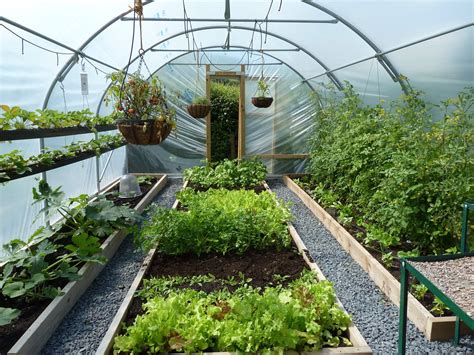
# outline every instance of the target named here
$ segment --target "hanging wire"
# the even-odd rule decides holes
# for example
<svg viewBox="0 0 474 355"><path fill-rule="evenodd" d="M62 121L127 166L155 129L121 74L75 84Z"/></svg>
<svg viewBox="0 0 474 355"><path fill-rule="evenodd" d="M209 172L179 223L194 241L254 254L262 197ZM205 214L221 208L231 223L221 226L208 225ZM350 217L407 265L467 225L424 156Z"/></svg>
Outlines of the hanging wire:
<svg viewBox="0 0 474 355"><path fill-rule="evenodd" d="M379 103L381 99L381 97L380 83L379 70L379 63L377 59L377 68L376 66L377 72L377 81L378 89L378 93Z"/></svg>
<svg viewBox="0 0 474 355"><path fill-rule="evenodd" d="M71 55L74 53L70 52L61 52L52 50L39 45L23 37L12 30L3 24L0 24L0 26L4 28L11 33L22 40L22 54L24 54L24 42L25 42L32 45L33 46L48 52L53 53L59 55Z"/></svg>
<svg viewBox="0 0 474 355"><path fill-rule="evenodd" d="M372 59L371 64L369 71L368 76L365 87L363 94L363 98L365 98L368 86L368 85L370 78L374 62L374 59L373 61Z"/></svg>
<svg viewBox="0 0 474 355"><path fill-rule="evenodd" d="M127 67L126 65L125 71L119 92L119 103L121 107L122 105L122 97L123 91L125 84L126 79L131 62L131 58L132 58L134 44L135 38L135 27L136 13L134 10L133 15L133 16L132 37L130 51Z"/></svg>
<svg viewBox="0 0 474 355"><path fill-rule="evenodd" d="M61 90L62 90L64 106L65 107L65 111L66 113L69 112L68 110L66 98L65 89L64 85L62 81L61 80L59 85Z"/></svg>

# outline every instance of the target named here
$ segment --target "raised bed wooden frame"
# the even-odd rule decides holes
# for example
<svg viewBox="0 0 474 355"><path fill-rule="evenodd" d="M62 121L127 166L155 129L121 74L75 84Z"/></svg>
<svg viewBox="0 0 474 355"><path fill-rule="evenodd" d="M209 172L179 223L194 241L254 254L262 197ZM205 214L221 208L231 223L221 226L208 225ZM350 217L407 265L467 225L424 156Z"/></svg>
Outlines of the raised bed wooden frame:
<svg viewBox="0 0 474 355"><path fill-rule="evenodd" d="M293 175L283 176L283 181L288 188L296 194L311 211L324 225L341 245L351 256L369 275L374 282L398 308L400 304L400 282L376 259L341 225L328 213L308 194L292 180ZM408 299L408 317L425 336L430 341L444 341L453 338L456 319L454 316L444 317L434 317L416 298L409 294ZM462 334L467 334L469 331L467 327L462 326Z"/></svg>
<svg viewBox="0 0 474 355"><path fill-rule="evenodd" d="M83 134L115 130L118 128L114 123L109 125L96 125L93 130L89 127L75 126L59 128L36 128L24 129L4 130L0 130L0 141L4 141L23 140L29 139L48 138L53 137L74 135L79 134Z"/></svg>
<svg viewBox="0 0 474 355"><path fill-rule="evenodd" d="M152 249L147 255L118 311L115 316L110 325L96 352L96 355L105 355L111 353L113 346L115 337L120 331L136 291L139 287L150 265L156 250ZM324 348L317 352L305 352L305 354L373 354L370 348L355 325L351 324L348 330L349 334L349 338L353 345L352 347ZM288 228L289 232L293 239L298 249L308 266L317 276L319 280L327 280L317 265L311 258L307 249L298 234L295 228L289 223ZM207 354L235 354L228 352L212 352ZM180 202L176 200L173 205L173 209L177 208ZM337 302L340 307L344 309L343 305L337 297ZM287 354L298 354L294 351L288 351ZM267 189L271 191L266 183L264 184ZM187 185L186 181L183 186L183 190Z"/></svg>
<svg viewBox="0 0 474 355"><path fill-rule="evenodd" d="M12 347L8 352L9 355L17 354L30 355L39 353L43 347L67 314L105 266L97 263L86 263L80 270L81 279L70 282L63 288L64 295L55 298L46 308L16 343ZM167 175L159 174L144 173L142 174L133 174L138 176L143 175L150 176L154 176L159 179L138 204L134 208L137 212L142 213L158 193L166 185L167 179ZM110 259L116 252L123 241L127 234L124 230L120 230L111 234L101 245L102 255ZM102 193L108 192L119 183L118 179Z"/></svg>

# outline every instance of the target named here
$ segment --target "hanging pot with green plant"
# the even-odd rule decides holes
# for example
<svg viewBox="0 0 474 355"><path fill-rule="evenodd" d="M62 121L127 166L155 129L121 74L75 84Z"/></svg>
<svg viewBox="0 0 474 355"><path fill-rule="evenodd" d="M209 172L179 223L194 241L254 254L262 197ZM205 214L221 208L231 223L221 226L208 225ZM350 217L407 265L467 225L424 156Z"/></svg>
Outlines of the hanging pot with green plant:
<svg viewBox="0 0 474 355"><path fill-rule="evenodd" d="M187 110L189 114L193 117L198 119L206 117L209 113L211 108L211 104L210 100L206 97L198 97L194 98L191 104L187 106Z"/></svg>
<svg viewBox="0 0 474 355"><path fill-rule="evenodd" d="M139 73L129 74L126 81L123 72L114 72L106 77L111 80L111 85L107 92L105 100L106 104L114 102L114 113L118 118L116 122L118 128L128 143L140 145L154 145L159 144L167 138L171 131L175 130L176 124L175 118L176 114L175 110L168 107L164 90L160 82L156 76L151 77L149 81L145 80Z"/></svg>
<svg viewBox="0 0 474 355"><path fill-rule="evenodd" d="M252 103L255 107L260 108L267 108L271 105L273 101L273 97L266 95L270 95L269 86L267 82L262 77L257 83L257 89L256 96L252 97Z"/></svg>

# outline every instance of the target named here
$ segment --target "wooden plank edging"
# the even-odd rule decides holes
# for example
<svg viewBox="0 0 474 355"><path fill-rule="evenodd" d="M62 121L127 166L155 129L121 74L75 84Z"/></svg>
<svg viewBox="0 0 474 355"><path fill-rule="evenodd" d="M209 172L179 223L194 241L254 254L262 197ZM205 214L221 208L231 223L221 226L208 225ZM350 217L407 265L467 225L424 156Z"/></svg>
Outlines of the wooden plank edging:
<svg viewBox="0 0 474 355"><path fill-rule="evenodd" d="M308 194L302 189L288 176L283 176L283 181L288 188L299 197L302 201L323 224L351 257L366 271L374 282L391 301L399 308L400 290L400 282L382 265L342 226L328 213ZM438 341L451 339L454 333L455 317L434 317L416 298L409 294L408 297L408 317L425 336L430 341Z"/></svg>
<svg viewBox="0 0 474 355"><path fill-rule="evenodd" d="M87 262L79 271L81 279L69 282L63 289L64 294L52 300L52 301L12 347L8 352L9 355L18 354L30 355L39 353L64 318L82 295L105 266L100 264ZM113 232L101 245L102 252L101 254L109 259L115 254L127 234L124 230ZM159 180L134 209L141 213L147 204L149 204L158 193L165 186L167 179L167 175L144 174L139 175L149 175L162 176ZM118 183L118 179L114 184L110 185L107 190L112 188Z"/></svg>
<svg viewBox="0 0 474 355"><path fill-rule="evenodd" d="M139 270L126 295L112 321L106 333L102 339L96 351L96 354L106 354L111 353L115 337L120 332L122 324L126 317L134 296L146 273L156 252L156 249L151 249L145 258L142 265ZM178 208L179 201L176 199L172 206L172 210ZM183 185L182 189L186 188L188 184L187 180Z"/></svg>

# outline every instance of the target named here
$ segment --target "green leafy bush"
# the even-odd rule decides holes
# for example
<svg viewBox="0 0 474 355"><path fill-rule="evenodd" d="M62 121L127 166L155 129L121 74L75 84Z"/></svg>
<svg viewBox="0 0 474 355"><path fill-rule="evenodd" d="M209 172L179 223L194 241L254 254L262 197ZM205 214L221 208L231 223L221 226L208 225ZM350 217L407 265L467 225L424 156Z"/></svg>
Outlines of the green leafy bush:
<svg viewBox="0 0 474 355"><path fill-rule="evenodd" d="M115 206L113 202L107 200L102 195L90 203L87 195L81 195L75 198L65 199L64 194L59 188L53 189L45 182L41 180L37 189L33 188L34 203L45 202L47 207L43 208L38 216L45 216L46 220L52 224L48 227L41 227L26 240L14 239L3 245L4 256L0 260L4 265L0 271L0 289L3 296L12 299L22 298L29 301L47 298L54 298L60 294L61 290L57 285L57 281L64 280L72 281L80 278L79 269L84 262L92 262L103 263L107 260L99 254L101 241L116 230L125 229L130 230L131 222L138 221L139 217L135 211L125 206ZM0 323L8 324L20 315L20 311L9 308L0 308ZM53 224L51 220L59 215L64 218Z"/></svg>
<svg viewBox="0 0 474 355"><path fill-rule="evenodd" d="M80 126L85 126L92 129L98 125L107 125L114 124L115 120L115 115L101 116L96 116L88 109L80 111L61 112L56 110L49 109L32 111L25 110L18 106L11 107L7 105L0 105L3 113L0 119L0 130L26 129L43 128L62 128Z"/></svg>
<svg viewBox="0 0 474 355"><path fill-rule="evenodd" d="M162 287L157 288L165 291L145 300L144 309L146 313L137 317L133 325L127 328L124 335L115 338L115 351L129 353L182 351L187 352L214 351L234 351L252 353L259 351L274 351L281 353L285 350L317 350L325 346L336 347L342 344L351 345L345 334L351 321L350 317L335 303L336 298L331 283L327 281L317 282L312 273L307 272L287 287L268 287L262 290L246 286L240 287L233 293L226 291L216 291L209 294L188 289L178 290Z"/></svg>
<svg viewBox="0 0 474 355"><path fill-rule="evenodd" d="M183 175L184 179L194 184L199 185L205 188L224 188L231 189L249 187L254 187L260 185L266 179L267 173L265 165L260 160L230 160L226 159L218 163L208 163L204 166L197 166L184 170Z"/></svg>
<svg viewBox="0 0 474 355"><path fill-rule="evenodd" d="M219 161L228 158L232 159L237 157L238 127L240 89L239 82L229 80L221 82L212 80L210 94L212 104L211 111L211 161Z"/></svg>
<svg viewBox="0 0 474 355"><path fill-rule="evenodd" d="M311 162L308 170L312 173L315 198L352 206L354 215L359 215L368 232L384 243L386 247L401 245L420 249L421 253L440 253L458 243L460 232L460 207L463 201L474 198L474 88L466 89L453 99L447 100L436 106L424 102L420 92L412 91L386 108L381 104L374 107L364 106L350 85L344 89L345 97L339 99L334 92L320 98L323 106L317 109L314 132L311 142ZM443 115L441 120L434 119L437 110Z"/></svg>
<svg viewBox="0 0 474 355"><path fill-rule="evenodd" d="M243 253L249 248L258 249L274 246L278 248L288 247L290 243L286 222L290 221L291 215L287 206L281 201L277 202L275 195L265 191L257 195L254 191L240 190L216 190L212 189L205 192L195 192L189 188L178 193L177 197L186 208L186 212L157 207L153 212L149 221L145 222L138 236L138 243L147 249L157 247L160 252L171 255L190 253L200 254L214 252L225 254L232 251Z"/></svg>

